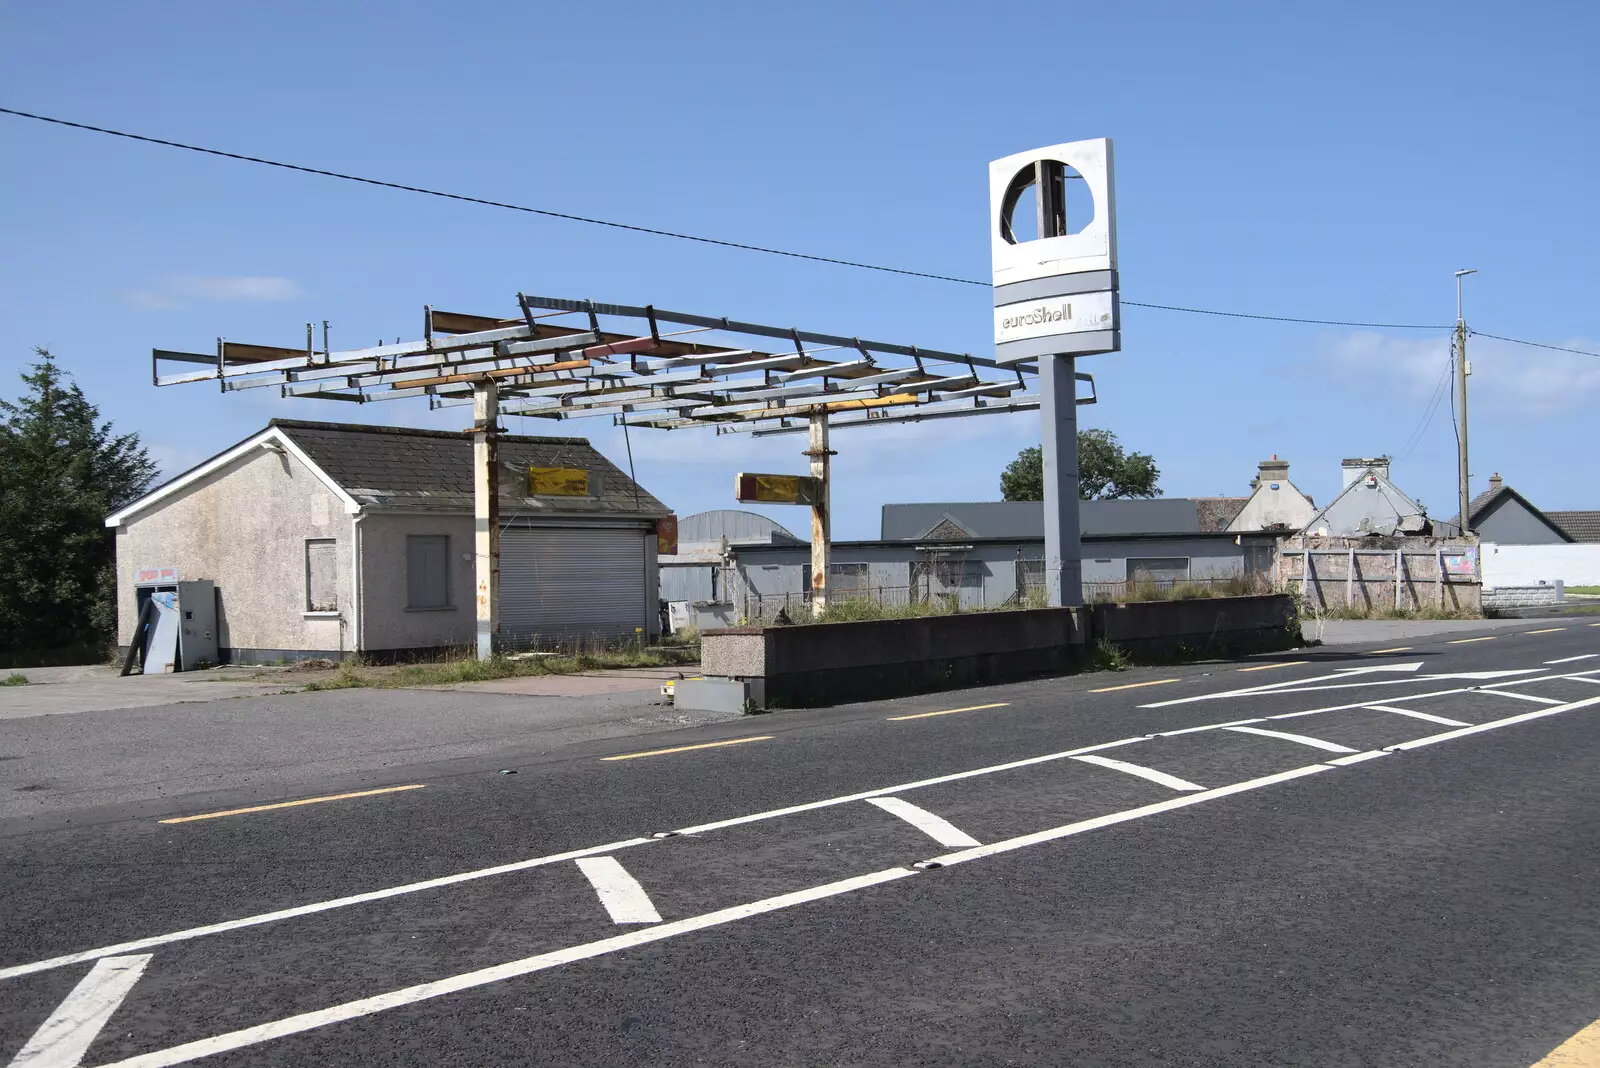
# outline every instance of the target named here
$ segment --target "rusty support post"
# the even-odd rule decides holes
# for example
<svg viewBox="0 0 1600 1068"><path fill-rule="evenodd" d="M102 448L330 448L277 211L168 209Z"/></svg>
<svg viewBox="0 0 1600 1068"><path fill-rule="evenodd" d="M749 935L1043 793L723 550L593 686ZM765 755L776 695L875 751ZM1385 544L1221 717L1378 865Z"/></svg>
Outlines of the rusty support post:
<svg viewBox="0 0 1600 1068"><path fill-rule="evenodd" d="M494 379L486 378L473 383L474 413L473 441L475 538L476 654L480 660L492 657L499 649L500 538L498 488L498 385Z"/></svg>
<svg viewBox="0 0 1600 1068"><path fill-rule="evenodd" d="M819 407L812 410L809 417L809 448L805 454L809 459L814 491L811 513L811 596L813 616L820 616L827 608L831 514L830 459L834 453L829 447L828 410Z"/></svg>

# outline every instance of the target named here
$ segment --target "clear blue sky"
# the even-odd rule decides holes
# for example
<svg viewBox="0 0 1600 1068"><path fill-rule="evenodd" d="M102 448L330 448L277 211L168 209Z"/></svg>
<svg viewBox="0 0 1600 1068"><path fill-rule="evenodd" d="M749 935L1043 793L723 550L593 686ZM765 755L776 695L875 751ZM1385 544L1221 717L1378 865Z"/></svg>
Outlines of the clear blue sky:
<svg viewBox="0 0 1600 1068"><path fill-rule="evenodd" d="M1468 319L1482 331L1594 349L1600 344L1597 9L1589 4L954 4L419 4L305 3L112 5L69 1L8 7L0 17L0 104L99 125L563 211L968 277L988 277L986 162L1037 145L1101 135L1115 138L1123 295L1130 300L1325 318L1446 323L1454 319L1453 269L1470 265ZM422 306L511 315L517 290L668 307L948 349L982 351L993 343L985 290L696 245L309 177L0 116L0 395L13 396L34 344L50 346L119 427L138 430L171 474L280 416L460 427L464 416L401 402L360 407L149 385L149 348L208 349L216 338L298 345L306 320L332 319L335 348L417 334ZM1340 457L1400 451L1417 427L1445 363L1446 334L1267 324L1126 308L1123 353L1087 359L1103 401L1081 414L1157 459L1167 495L1242 494L1259 458L1288 457L1294 481L1322 502L1336 491ZM1545 508L1600 508L1600 471L1593 462L1600 359L1474 341L1472 436L1475 491L1496 471ZM997 498L999 469L1038 434L1028 414L838 434L837 536L875 537L881 502ZM734 470L800 470L802 441L641 431L633 440L641 481L682 513L730 505ZM1440 518L1454 513L1454 447L1446 406L1393 475ZM624 462L620 435L603 419L560 424ZM803 529L802 512L774 509L777 518Z"/></svg>

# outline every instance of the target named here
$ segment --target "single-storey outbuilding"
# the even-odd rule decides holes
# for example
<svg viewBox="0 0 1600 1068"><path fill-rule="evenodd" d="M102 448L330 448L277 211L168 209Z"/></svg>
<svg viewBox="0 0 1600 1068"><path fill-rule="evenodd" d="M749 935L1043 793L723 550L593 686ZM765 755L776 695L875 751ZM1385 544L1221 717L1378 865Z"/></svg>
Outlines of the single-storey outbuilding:
<svg viewBox="0 0 1600 1068"><path fill-rule="evenodd" d="M386 658L473 644L475 634L473 448L471 436L457 432L274 419L266 428L160 486L105 520L116 532L120 644L132 642L140 609L136 585L142 576L212 580L216 589L217 645L223 662L252 663L364 653ZM503 435L499 437L501 552L501 642L508 648L561 644L589 638L632 638L659 633L656 523L670 511L583 439Z"/></svg>

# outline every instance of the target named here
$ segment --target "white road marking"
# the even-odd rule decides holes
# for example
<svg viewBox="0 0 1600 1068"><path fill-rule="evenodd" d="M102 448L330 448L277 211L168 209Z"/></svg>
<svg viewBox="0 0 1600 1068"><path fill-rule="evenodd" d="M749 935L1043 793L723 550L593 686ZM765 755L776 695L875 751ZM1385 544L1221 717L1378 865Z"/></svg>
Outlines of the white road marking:
<svg viewBox="0 0 1600 1068"><path fill-rule="evenodd" d="M27 964L0 969L0 980L7 979L100 958L318 913L326 911L530 869L587 856L650 843L651 838L635 838L617 842L460 873L197 927L60 956Z"/></svg>
<svg viewBox="0 0 1600 1068"><path fill-rule="evenodd" d="M1371 704L1362 707L1373 710L1391 713L1448 726L1469 726L1465 722L1427 713L1385 705Z"/></svg>
<svg viewBox="0 0 1600 1068"><path fill-rule="evenodd" d="M642 923L653 924L661 922L661 917L643 888L615 857L605 855L576 859L576 864L595 890L601 902L614 922L620 924Z"/></svg>
<svg viewBox="0 0 1600 1068"><path fill-rule="evenodd" d="M1324 763L1333 766L1345 766L1389 755L1386 751L1378 750L1357 753L1341 757L1330 759Z"/></svg>
<svg viewBox="0 0 1600 1068"><path fill-rule="evenodd" d="M1247 726L1235 726L1222 729L1293 742L1331 752L1346 753L1355 753L1359 750L1340 744L1297 734Z"/></svg>
<svg viewBox="0 0 1600 1068"><path fill-rule="evenodd" d="M135 984L150 959L148 954L101 958L10 1062L10 1068L77 1068L92 1042Z"/></svg>
<svg viewBox="0 0 1600 1068"><path fill-rule="evenodd" d="M1353 667L1328 675L1298 680L1287 680L1280 682L1168 700L1139 706L1143 708L1155 708L1234 697L1242 697L1309 690L1339 688L1343 687L1318 687L1310 684L1349 679L1356 676L1383 673L1413 673L1420 669L1424 662L1419 661L1413 663L1376 665ZM1350 685L1370 685L1379 683L1373 682L1354 683ZM1382 680L1386 682L1406 682L1410 679L1402 680Z"/></svg>
<svg viewBox="0 0 1600 1068"><path fill-rule="evenodd" d="M1583 654L1544 662L1545 665L1556 665L1594 658L1600 655L1595 653Z"/></svg>
<svg viewBox="0 0 1600 1068"><path fill-rule="evenodd" d="M978 840L957 828L943 818L898 797L885 796L866 799L869 803L904 820L942 845L950 847L966 847L979 845Z"/></svg>
<svg viewBox="0 0 1600 1068"><path fill-rule="evenodd" d="M1425 737L1385 748L1391 751L1404 751L1472 735L1501 727L1527 722L1541 718L1600 704L1600 695L1554 707L1538 709L1515 716Z"/></svg>
<svg viewBox="0 0 1600 1068"><path fill-rule="evenodd" d="M663 839L640 837L429 879L132 940L0 969L0 980L7 979L188 940L478 880L649 844ZM1142 735L850 794L678 829L675 833L683 835L697 834L980 776L1044 764L1084 754L1136 744L1157 735ZM1560 679L1575 679L1600 685L1600 679L1586 677L1600 669L1573 674L1554 674L1483 685L1478 692L1497 692L1496 687ZM1265 717L1269 719L1285 719L1363 707L1367 702L1359 701ZM1410 701L1469 692L1465 687L1404 695ZM1186 733L1251 722L1237 720L1169 733ZM1414 670L1418 665L1400 665L1401 670Z"/></svg>
<svg viewBox="0 0 1600 1068"><path fill-rule="evenodd" d="M1143 778L1178 791L1202 791L1204 787L1175 776L1147 767L1108 758L1092 755L1073 757L1072 759Z"/></svg>
<svg viewBox="0 0 1600 1068"><path fill-rule="evenodd" d="M1497 689L1487 692L1493 695L1518 699L1530 702L1551 705L1563 704L1561 700L1529 694L1526 694L1508 689Z"/></svg>
<svg viewBox="0 0 1600 1068"><path fill-rule="evenodd" d="M233 1050L465 990L814 901L845 894L921 874L920 869L895 867L710 913L405 988L125 1059L99 1068L162 1068ZM937 857L922 863L927 867L956 865L1324 772L1338 770L1332 760L1221 787ZM1419 747L1599 704L1600 696L1553 708L1547 708L1408 742L1389 750ZM1376 758L1386 751L1374 751L1340 759L1344 763Z"/></svg>

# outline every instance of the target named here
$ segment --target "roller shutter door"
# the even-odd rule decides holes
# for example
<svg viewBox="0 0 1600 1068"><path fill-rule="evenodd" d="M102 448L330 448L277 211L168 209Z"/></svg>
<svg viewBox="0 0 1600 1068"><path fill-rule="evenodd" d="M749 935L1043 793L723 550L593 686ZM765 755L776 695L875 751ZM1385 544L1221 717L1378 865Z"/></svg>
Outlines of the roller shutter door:
<svg viewBox="0 0 1600 1068"><path fill-rule="evenodd" d="M579 527L518 527L504 530L501 537L501 639L509 646L541 646L590 637L634 637L636 628L646 626L645 555L646 539L642 529Z"/></svg>

